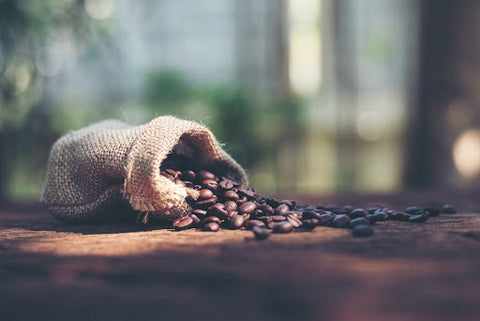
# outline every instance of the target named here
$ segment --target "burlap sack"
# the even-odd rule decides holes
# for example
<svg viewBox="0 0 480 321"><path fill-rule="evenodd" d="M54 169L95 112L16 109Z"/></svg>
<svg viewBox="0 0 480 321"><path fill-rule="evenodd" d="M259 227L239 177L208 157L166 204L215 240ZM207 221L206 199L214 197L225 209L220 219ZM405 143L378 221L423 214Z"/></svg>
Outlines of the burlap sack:
<svg viewBox="0 0 480 321"><path fill-rule="evenodd" d="M248 182L244 171L221 147L211 132L205 127L195 122L178 119L170 116L159 117L144 125L132 126L119 121L107 120L67 134L58 140L51 150L46 181L41 199L51 213L59 220L70 222L82 222L101 221L113 217L127 208L135 211L148 212L159 218L173 219L187 213L190 208L186 200L187 196L197 199L198 191L176 184L160 174L161 163L174 148L177 152L187 154L208 168L220 174L227 174L238 180L244 187Z"/></svg>

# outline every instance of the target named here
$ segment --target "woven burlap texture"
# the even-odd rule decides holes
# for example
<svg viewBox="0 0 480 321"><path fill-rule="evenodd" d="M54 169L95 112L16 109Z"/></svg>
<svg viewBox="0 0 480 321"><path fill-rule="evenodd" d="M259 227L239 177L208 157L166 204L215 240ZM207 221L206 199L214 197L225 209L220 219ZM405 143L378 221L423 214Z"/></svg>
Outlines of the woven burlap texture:
<svg viewBox="0 0 480 321"><path fill-rule="evenodd" d="M134 126L115 120L107 120L67 134L59 139L51 149L46 180L41 200L52 214L61 221L74 222L101 221L115 216L115 211L119 211L129 204L134 211L148 212L161 219L173 219L186 214L190 209L186 197L198 198L198 191L174 183L160 174L161 163L172 150L189 155L204 166L223 175L229 175L239 181L243 187L247 185L247 177L244 170L222 148L210 130L196 122L183 120L170 116L161 116L144 125Z"/></svg>

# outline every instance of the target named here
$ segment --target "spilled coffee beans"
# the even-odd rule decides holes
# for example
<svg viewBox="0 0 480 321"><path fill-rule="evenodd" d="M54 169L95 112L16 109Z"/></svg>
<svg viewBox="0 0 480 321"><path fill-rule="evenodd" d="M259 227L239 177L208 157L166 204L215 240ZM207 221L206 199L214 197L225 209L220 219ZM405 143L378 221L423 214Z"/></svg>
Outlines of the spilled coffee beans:
<svg viewBox="0 0 480 321"><path fill-rule="evenodd" d="M316 205L298 206L294 200L277 200L273 198L260 195L253 189L242 188L237 180L231 177L219 175L200 167L190 158L172 153L163 163L160 169L160 174L179 184L198 190L200 196L195 200L190 198L189 202L192 208L190 214L177 219L172 223L173 228L178 231L196 227L202 231L216 232L223 228L230 229L247 229L252 230L254 238L258 240L267 239L271 233L290 233L296 231L309 231L321 226L340 228L348 228L352 230L352 235L356 237L367 237L373 235L373 229L372 225L382 221L391 220L416 223L423 223L431 217L443 213L454 214L457 210L451 205L430 204L423 207L410 206L403 211L399 211L378 205L366 209L353 207L349 205L343 206L320 204Z"/></svg>

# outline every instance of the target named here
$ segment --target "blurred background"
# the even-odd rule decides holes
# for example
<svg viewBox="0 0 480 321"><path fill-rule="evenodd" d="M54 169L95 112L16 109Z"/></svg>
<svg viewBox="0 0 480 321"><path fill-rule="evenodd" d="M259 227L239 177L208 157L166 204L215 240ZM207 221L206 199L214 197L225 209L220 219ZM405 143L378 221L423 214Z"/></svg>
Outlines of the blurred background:
<svg viewBox="0 0 480 321"><path fill-rule="evenodd" d="M286 191L316 193L352 191L371 192L390 192L405 188L476 187L480 169L480 1L404 0L137 0L0 0L0 198L18 200L38 199L44 181L49 149L55 140L67 132L107 118L116 118L138 125L160 115L170 114L199 121L209 126L233 157L247 169L251 184L264 195Z"/></svg>

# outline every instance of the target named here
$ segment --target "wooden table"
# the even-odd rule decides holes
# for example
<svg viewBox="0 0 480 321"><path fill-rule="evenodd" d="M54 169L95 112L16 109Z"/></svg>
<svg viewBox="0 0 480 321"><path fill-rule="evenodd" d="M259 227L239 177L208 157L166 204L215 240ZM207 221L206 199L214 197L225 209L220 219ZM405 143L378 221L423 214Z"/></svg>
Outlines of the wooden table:
<svg viewBox="0 0 480 321"><path fill-rule="evenodd" d="M299 232L286 235L275 235L264 241L253 240L251 232L223 230L217 233L191 230L178 232L165 228L161 229L143 228L125 223L73 226L56 222L39 204L4 207L0 212L0 320L9 320L287 320L480 320L480 216L473 207L478 202L473 195L458 197L447 192L443 197L457 198L457 205L467 204L460 213L431 218L424 224L396 222L381 222L375 226L375 234L369 238L354 238L348 230L318 227L312 232ZM295 195L306 203L353 200L356 205L379 202L399 205L425 200L433 195L410 193L406 194L368 197L344 196L320 197L305 195Z"/></svg>

